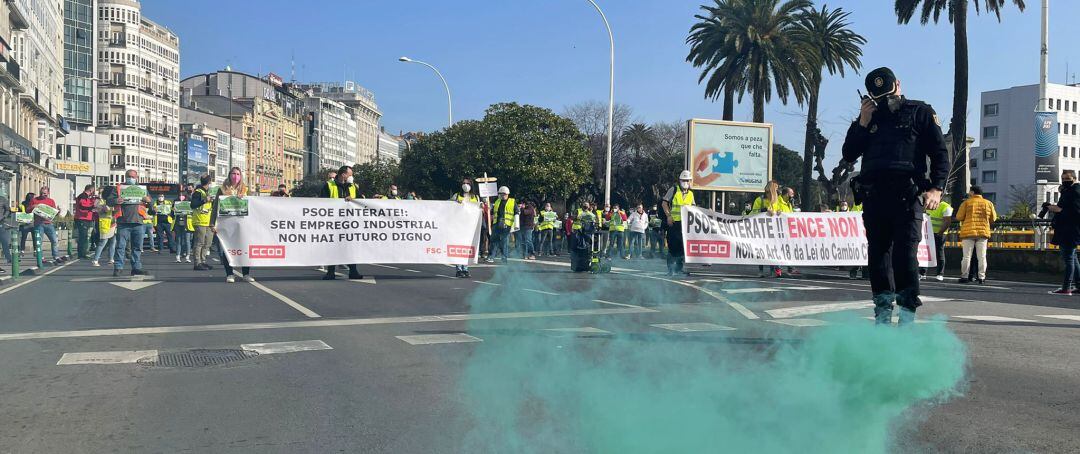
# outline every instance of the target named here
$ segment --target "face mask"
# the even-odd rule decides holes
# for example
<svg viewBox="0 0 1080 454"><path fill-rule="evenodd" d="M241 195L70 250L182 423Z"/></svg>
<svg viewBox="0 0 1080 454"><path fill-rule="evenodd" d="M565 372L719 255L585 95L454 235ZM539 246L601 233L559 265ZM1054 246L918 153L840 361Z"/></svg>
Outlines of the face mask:
<svg viewBox="0 0 1080 454"><path fill-rule="evenodd" d="M164 201L164 197L159 197L158 200L159 202L163 202Z"/></svg>
<svg viewBox="0 0 1080 454"><path fill-rule="evenodd" d="M234 185L239 184L240 180L241 179L239 175L230 175L230 182Z"/></svg>
<svg viewBox="0 0 1080 454"><path fill-rule="evenodd" d="M682 181L684 182L680 182L680 187L684 190L688 189L690 184L688 183L690 182Z"/></svg>
<svg viewBox="0 0 1080 454"><path fill-rule="evenodd" d="M394 189L396 190L391 190L391 194L396 196L397 194L398 196L398 190Z"/></svg>
<svg viewBox="0 0 1080 454"><path fill-rule="evenodd" d="M125 181L127 185L135 185L137 182L136 178L131 177L127 177Z"/></svg>
<svg viewBox="0 0 1080 454"><path fill-rule="evenodd" d="M901 103L901 97L893 95L889 95L882 99L878 103L879 109L888 109L890 112L895 113L899 110Z"/></svg>
<svg viewBox="0 0 1080 454"><path fill-rule="evenodd" d="M461 187L463 193L469 193L471 190L471 185L467 184L462 184Z"/></svg>
<svg viewBox="0 0 1080 454"><path fill-rule="evenodd" d="M346 182L349 184L353 184L354 182L354 178L353 176L349 176L348 178L347 176Z"/></svg>
<svg viewBox="0 0 1080 454"><path fill-rule="evenodd" d="M1072 187L1075 183L1074 181L1070 180L1063 180L1062 182L1062 186L1066 188L1068 188Z"/></svg>

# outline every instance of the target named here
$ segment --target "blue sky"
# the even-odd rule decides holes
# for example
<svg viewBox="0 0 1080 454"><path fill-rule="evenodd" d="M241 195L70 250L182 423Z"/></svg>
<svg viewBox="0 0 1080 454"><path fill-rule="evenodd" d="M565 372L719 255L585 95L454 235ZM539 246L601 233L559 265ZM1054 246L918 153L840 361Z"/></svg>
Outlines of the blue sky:
<svg viewBox="0 0 1080 454"><path fill-rule="evenodd" d="M274 72L289 80L291 57L295 54L298 81L338 81L348 77L373 91L384 115L383 122L388 131L440 129L446 125L445 92L435 75L425 67L396 61L402 54L436 65L447 78L453 93L455 119L479 118L491 103L510 101L539 105L561 112L564 107L584 100L607 100L608 40L599 17L586 0L320 0L296 1L143 0L143 15L177 32L181 41L181 73L183 77L226 67L251 73ZM703 88L697 82L699 71L684 61L688 48L684 41L703 1L665 0L598 0L612 25L616 43L616 101L632 106L637 121L652 122L721 117L722 103L703 100ZM953 66L951 25L898 25L892 11L893 0L839 0L826 3L851 12L852 29L866 37L862 75L877 66L890 66L900 78L907 96L932 103L946 126L951 115ZM1038 82L1039 0L1027 0L1028 7L1022 14L1009 5L999 23L992 15L972 16L969 21L970 73L969 134L977 129L979 92ZM847 78L829 77L823 86L820 117L825 135L830 138L830 159L837 159L847 125L857 112L857 89L862 89L862 76L849 74ZM1069 18L1080 17L1080 1L1051 0L1050 81L1065 83L1067 61L1071 72L1080 72L1080 50L1067 48ZM794 104L784 106L775 101L766 109L766 121L775 124L777 142L799 151L802 147L806 110ZM736 120L750 120L751 110L748 97L736 110Z"/></svg>

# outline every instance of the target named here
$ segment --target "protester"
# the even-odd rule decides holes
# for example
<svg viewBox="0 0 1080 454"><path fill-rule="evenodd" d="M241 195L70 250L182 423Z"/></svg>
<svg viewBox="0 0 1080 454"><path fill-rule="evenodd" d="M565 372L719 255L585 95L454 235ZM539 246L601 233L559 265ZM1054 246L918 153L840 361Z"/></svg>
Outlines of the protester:
<svg viewBox="0 0 1080 454"><path fill-rule="evenodd" d="M38 240L43 243L46 236L49 240L54 264L58 264L63 262L66 258L58 254L56 231L51 219L46 219L39 216L35 216L34 221L34 232L38 235ZM39 195L32 200L28 208L28 212L32 212L37 205L46 205L53 208L57 208L55 201L49 197L50 193L50 188L44 186L39 190Z"/></svg>
<svg viewBox="0 0 1080 454"><path fill-rule="evenodd" d="M219 207L222 198L232 196L242 199L247 196L248 189L242 180L242 170L238 167L233 167L225 181L219 188L213 199L210 223L213 233L217 233L216 225L220 210ZM233 268L229 260L229 257L224 248L220 249L220 260L224 269L227 283L233 283L236 279ZM255 280L250 274L250 267L244 266L241 271L244 280L248 282L254 282Z"/></svg>
<svg viewBox="0 0 1080 454"><path fill-rule="evenodd" d="M12 233L10 227L15 225L15 214L18 211L12 207L8 199L4 196L0 196L0 248L5 259L9 263L13 263L13 257L11 253L10 245ZM5 272L1 268L0 273Z"/></svg>
<svg viewBox="0 0 1080 454"><path fill-rule="evenodd" d="M116 250L114 258L115 264L112 275L116 277L123 270L127 247L130 243L132 264L131 275L146 275L145 271L142 269L141 256L145 231L143 222L147 215L142 204L148 204L150 200L149 196L145 196L140 202L126 202L120 195L123 186L119 186L116 191L110 193L106 203L119 212L116 221ZM125 185L138 185L138 172L134 169L129 169L125 174Z"/></svg>
<svg viewBox="0 0 1080 454"><path fill-rule="evenodd" d="M84 259L90 258L89 253L89 242L92 230L94 229L95 208L98 198L96 194L94 185L91 184L84 187L84 191L77 196L75 202L74 221L77 238L77 258Z"/></svg>
<svg viewBox="0 0 1080 454"><path fill-rule="evenodd" d="M564 236L566 250L569 255L571 248L572 237L573 231L574 219L569 211L565 213L563 222L562 223L562 228Z"/></svg>
<svg viewBox="0 0 1080 454"><path fill-rule="evenodd" d="M606 214L608 217L607 222L609 226L609 241L607 247L607 257L611 257L613 250L616 255L614 256L629 260L629 256L626 249L626 241L625 234L627 218L626 213L622 211L619 205L615 204L612 210Z"/></svg>
<svg viewBox="0 0 1080 454"><path fill-rule="evenodd" d="M599 249L601 255L606 256L607 252L606 250L610 240L610 222L609 224L611 209L610 204L605 204L602 211L598 210L595 213L597 218L596 221L598 229L600 234L599 239Z"/></svg>
<svg viewBox="0 0 1080 454"><path fill-rule="evenodd" d="M512 227L514 223L516 203L515 199L509 197L510 191L507 186L503 186L498 189L498 198L492 205L492 217L493 221L491 238L492 250L488 258L488 262L493 262L495 257L501 254L502 263L507 263L509 251L509 239Z"/></svg>
<svg viewBox="0 0 1080 454"><path fill-rule="evenodd" d="M684 256L681 217L681 207L694 205L694 195L690 187L690 182L692 178L690 171L685 170L680 173L678 187L671 187L664 196L662 204L666 220L667 230L667 239L669 254L667 261L667 275L671 276L677 273L684 273Z"/></svg>
<svg viewBox="0 0 1080 454"><path fill-rule="evenodd" d="M347 202L352 200L358 198L359 192L358 187L354 184L353 169L349 166L342 166L336 173L336 179L328 182L322 189L321 198L343 199ZM356 264L348 264L349 273L348 278L356 280L364 278L359 272ZM332 280L336 279L336 269L338 265L326 265L326 275L321 279L326 280Z"/></svg>
<svg viewBox="0 0 1080 454"><path fill-rule="evenodd" d="M291 197L287 191L287 186L284 184L279 184L277 190L270 194L271 197Z"/></svg>
<svg viewBox="0 0 1080 454"><path fill-rule="evenodd" d="M784 204L784 212L797 212L801 211L798 207L795 190L790 187L785 187L782 193L782 201ZM787 266L789 276L790 275L796 276L801 274L798 270L791 266Z"/></svg>
<svg viewBox="0 0 1080 454"><path fill-rule="evenodd" d="M152 201L144 204L145 206L145 211L148 216L145 217L143 223L144 233L144 237L147 242L147 248L152 252L158 252L159 250L155 247L154 226L156 223L156 210Z"/></svg>
<svg viewBox="0 0 1080 454"><path fill-rule="evenodd" d="M963 251L960 283L967 283L971 281L967 276L971 263L971 258L973 251L978 258L978 275L975 281L979 284L984 284L987 266L986 257L987 243L991 235L991 225L997 218L994 204L982 196L982 188L978 185L970 187L970 198L962 203L957 211L956 220L962 223L959 234Z"/></svg>
<svg viewBox="0 0 1080 454"><path fill-rule="evenodd" d="M191 199L191 223L194 229L193 269L197 271L211 270L213 267L206 262L214 235L211 225L213 202L208 192L212 179L209 175L203 175L200 179L200 183L193 192Z"/></svg>
<svg viewBox="0 0 1080 454"><path fill-rule="evenodd" d="M455 194L450 198L460 204L468 203L480 205L480 200L479 196L471 192L472 186L472 181L468 178L463 178L461 185L461 192ZM467 265L456 265L456 277L461 278L466 278L471 276Z"/></svg>
<svg viewBox="0 0 1080 454"><path fill-rule="evenodd" d="M26 247L26 242L27 238L32 232L34 227L32 223L28 224L23 224L19 225L20 236L19 249L19 255L21 258ZM33 200L36 196L36 194L31 192L27 194L23 202L20 203L17 211L23 213L30 213L29 208Z"/></svg>
<svg viewBox="0 0 1080 454"><path fill-rule="evenodd" d="M176 203L174 203L174 236L176 240L176 262L180 263L183 261L188 263L192 262L190 258L192 247L192 237L194 233L191 214L175 211ZM176 202L191 202L185 186L182 186Z"/></svg>
<svg viewBox="0 0 1080 454"><path fill-rule="evenodd" d="M165 199L164 194L159 194L154 209L156 217L157 233L157 249L163 253L166 241L171 254L177 253L173 228L173 224L174 218L172 214L173 202Z"/></svg>
<svg viewBox="0 0 1080 454"><path fill-rule="evenodd" d="M98 200L95 205L95 210L97 217L97 229L99 233L99 240L93 256L91 264L95 267L99 267L102 253L108 248L108 263L113 265L116 252L117 237L116 236L117 228L116 215L118 211L108 204L106 200L110 197L112 192L115 192L115 187L108 187L103 189L103 198Z"/></svg>
<svg viewBox="0 0 1080 454"><path fill-rule="evenodd" d="M663 213L654 206L649 213L649 229L648 231L650 239L649 244L650 257L653 258L664 254L664 222L662 218Z"/></svg>
<svg viewBox="0 0 1080 454"><path fill-rule="evenodd" d="M782 212L787 212L791 209L780 196L779 183L773 179L766 184L763 195L756 198L753 203L751 209L751 213L765 213L769 216L775 216ZM777 266L770 266L772 274L777 278L782 277L781 267ZM766 277L764 266L759 265L759 277Z"/></svg>
<svg viewBox="0 0 1080 454"><path fill-rule="evenodd" d="M1064 275L1062 287L1049 293L1058 295L1071 295L1075 293L1075 288L1080 282L1080 262L1077 258L1076 248L1080 241L1080 185L1076 184L1077 179L1076 174L1073 170L1063 170L1061 176L1060 196L1057 204L1046 207L1049 212L1054 213L1053 220L1054 235L1050 243L1058 245L1064 265Z"/></svg>
<svg viewBox="0 0 1080 454"><path fill-rule="evenodd" d="M552 206L550 202L544 203L544 208L540 213L540 222L538 227L540 234L540 238L538 250L538 255L556 256L554 240L556 229L556 225L558 222L558 216L556 212L552 210Z"/></svg>
<svg viewBox="0 0 1080 454"><path fill-rule="evenodd" d="M409 191L404 199L409 200L421 200L421 198L414 192L416 191Z"/></svg>
<svg viewBox="0 0 1080 454"><path fill-rule="evenodd" d="M643 244L645 233L649 227L649 219L648 214L644 211L643 204L636 204L635 210L629 216L627 222L629 229L629 245L630 243L629 257L633 258L644 259L643 252Z"/></svg>
<svg viewBox="0 0 1080 454"><path fill-rule="evenodd" d="M845 199L845 201L841 201L836 210L836 211L841 212L849 212L850 208L848 203Z"/></svg>
<svg viewBox="0 0 1080 454"><path fill-rule="evenodd" d="M519 211L519 219L520 229L518 236L522 257L527 260L536 260L535 253L533 233L536 226L537 211L534 202L528 200Z"/></svg>
<svg viewBox="0 0 1080 454"><path fill-rule="evenodd" d="M491 224L492 222L490 206L486 198L481 199L481 210L482 214L481 219L480 250L480 256L488 263L494 262L493 261L490 256L491 248Z"/></svg>
<svg viewBox="0 0 1080 454"><path fill-rule="evenodd" d="M936 257L937 261L935 269L935 279L940 282L944 280L944 269L946 264L944 251L945 233L948 229L952 221L953 209L946 201L941 201L935 209L926 211L930 218L935 244ZM927 274L927 268L920 268L920 279L925 278Z"/></svg>

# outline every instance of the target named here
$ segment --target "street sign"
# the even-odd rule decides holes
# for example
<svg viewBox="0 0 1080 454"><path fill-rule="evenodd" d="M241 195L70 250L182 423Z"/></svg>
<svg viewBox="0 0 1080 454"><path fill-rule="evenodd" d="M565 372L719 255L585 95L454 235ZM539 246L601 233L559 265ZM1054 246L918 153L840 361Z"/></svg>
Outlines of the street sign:
<svg viewBox="0 0 1080 454"><path fill-rule="evenodd" d="M772 147L773 143L773 126L770 124L694 119L688 122L687 162L692 173L692 186L694 190L761 192L766 183L771 179Z"/></svg>
<svg viewBox="0 0 1080 454"><path fill-rule="evenodd" d="M479 194L482 197L492 197L497 196L497 183L492 182L490 183L482 183L478 184Z"/></svg>

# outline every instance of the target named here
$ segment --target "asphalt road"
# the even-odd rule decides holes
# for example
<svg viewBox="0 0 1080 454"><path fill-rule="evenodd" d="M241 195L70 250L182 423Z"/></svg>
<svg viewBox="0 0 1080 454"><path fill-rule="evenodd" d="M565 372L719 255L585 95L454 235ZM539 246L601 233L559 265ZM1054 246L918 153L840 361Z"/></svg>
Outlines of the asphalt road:
<svg viewBox="0 0 1080 454"><path fill-rule="evenodd" d="M468 435L483 423L466 404L461 383L480 346L516 345L523 339L539 339L555 348L585 346L600 356L620 338L646 345L714 345L728 353L734 344L759 353L778 342L797 343L849 315L871 316L868 281L850 281L842 271L812 268L793 278L758 278L754 267L690 267L692 276L673 279L663 276L661 261L616 261L615 274L596 276L570 273L563 258L474 267L471 279L455 279L452 267L440 265L361 265L364 281L322 281L316 268L255 269L256 283L225 283L222 270L196 271L166 255L146 253L146 278L112 278L108 268L77 261L0 287L0 452L467 452ZM1080 452L1080 299L1046 295L1053 285L992 280L982 287L924 280L922 319L935 317L965 343L968 363L959 394L939 404L918 404L889 426L890 442L885 450L899 452ZM199 356L222 364L185 367L178 364ZM789 417L814 418L813 409Z"/></svg>

